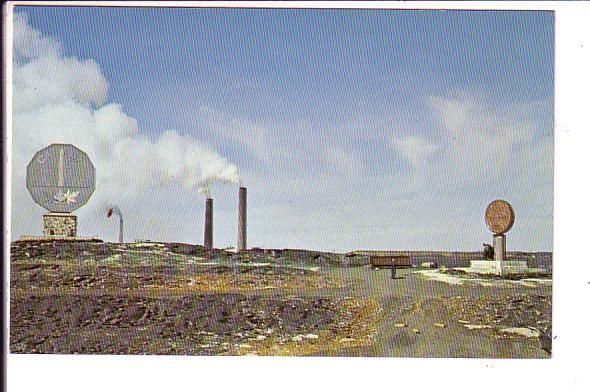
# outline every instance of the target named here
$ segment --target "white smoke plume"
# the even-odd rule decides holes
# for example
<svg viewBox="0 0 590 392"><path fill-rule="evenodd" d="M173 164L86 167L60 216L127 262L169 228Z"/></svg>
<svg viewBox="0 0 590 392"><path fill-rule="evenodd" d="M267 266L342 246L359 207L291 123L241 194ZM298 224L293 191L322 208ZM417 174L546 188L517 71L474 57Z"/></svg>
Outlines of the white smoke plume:
<svg viewBox="0 0 590 392"><path fill-rule="evenodd" d="M239 185L240 180L238 168L217 152L207 147L194 137L168 129L153 139L141 133L136 119L126 114L119 103L107 103L108 84L98 64L92 59L83 60L65 55L60 43L49 37L45 37L30 25L25 13L14 14L13 102L12 153L12 211L29 211L32 200L25 187L26 166L36 151L53 143L70 143L86 152L96 168L96 189L90 203L102 206L112 203L120 204L133 199L147 190L179 182L187 190L195 188L207 193L210 185L216 181ZM31 217L18 216L20 228L32 226L21 220L39 219L37 210Z"/></svg>
<svg viewBox="0 0 590 392"><path fill-rule="evenodd" d="M208 198L212 197L211 196L211 191L210 186L211 188L211 182L209 181L205 181L198 189L199 193L201 193L207 197Z"/></svg>

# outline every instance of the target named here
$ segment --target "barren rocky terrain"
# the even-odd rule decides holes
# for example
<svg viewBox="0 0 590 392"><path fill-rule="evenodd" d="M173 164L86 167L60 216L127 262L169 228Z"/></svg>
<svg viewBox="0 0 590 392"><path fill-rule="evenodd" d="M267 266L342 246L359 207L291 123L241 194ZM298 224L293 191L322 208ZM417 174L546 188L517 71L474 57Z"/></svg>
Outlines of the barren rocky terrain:
<svg viewBox="0 0 590 392"><path fill-rule="evenodd" d="M150 243L121 245L98 242L21 241L11 246L10 349L11 353L111 354L375 356L549 358L549 351L541 347L539 336L544 333L551 335L551 278L514 280L480 279L449 275L436 270L400 269L395 280L387 270L374 271L360 264L344 267L337 264L338 256L332 254L300 253L278 259L260 254L235 255L224 251L205 252L195 245Z"/></svg>
<svg viewBox="0 0 590 392"><path fill-rule="evenodd" d="M300 295L308 288L334 288L338 282L317 272L317 267L306 267L303 263L279 264L255 262L248 257L231 259L233 255L221 252L207 254L197 247L179 247L153 243L122 245L95 243L21 242L12 245L11 278L11 353L55 353L234 355L242 354L283 355L307 354L353 334L367 337L366 324L378 311L375 301Z"/></svg>

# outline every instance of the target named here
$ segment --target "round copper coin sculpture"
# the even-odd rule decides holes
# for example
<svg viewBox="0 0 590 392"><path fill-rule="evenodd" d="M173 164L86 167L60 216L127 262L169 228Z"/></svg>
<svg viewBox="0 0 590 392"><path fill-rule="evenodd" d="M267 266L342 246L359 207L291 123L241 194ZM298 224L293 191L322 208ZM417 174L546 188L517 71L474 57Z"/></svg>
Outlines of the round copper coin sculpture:
<svg viewBox="0 0 590 392"><path fill-rule="evenodd" d="M485 219L487 227L495 234L503 234L509 231L514 224L515 216L512 206L507 202L503 200L495 200L488 205L485 214Z"/></svg>

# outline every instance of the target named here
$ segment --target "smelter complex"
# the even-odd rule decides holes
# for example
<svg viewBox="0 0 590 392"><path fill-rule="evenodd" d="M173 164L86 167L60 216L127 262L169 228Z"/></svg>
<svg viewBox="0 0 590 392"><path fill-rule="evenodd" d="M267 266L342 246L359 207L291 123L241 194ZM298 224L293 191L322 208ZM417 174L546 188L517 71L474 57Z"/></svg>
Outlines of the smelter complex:
<svg viewBox="0 0 590 392"><path fill-rule="evenodd" d="M45 237L58 238L77 237L77 216L71 213L88 202L95 188L95 168L85 152L70 144L52 144L35 153L27 168L27 187L34 201L49 212L43 215L43 233Z"/></svg>

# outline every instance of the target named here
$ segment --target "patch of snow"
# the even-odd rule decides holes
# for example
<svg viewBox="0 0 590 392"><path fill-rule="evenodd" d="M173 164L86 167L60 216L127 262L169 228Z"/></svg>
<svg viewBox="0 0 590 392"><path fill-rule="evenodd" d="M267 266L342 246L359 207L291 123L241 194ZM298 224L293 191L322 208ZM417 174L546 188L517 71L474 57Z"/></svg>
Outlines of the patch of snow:
<svg viewBox="0 0 590 392"><path fill-rule="evenodd" d="M505 328L501 329L501 332L516 334L531 338L533 337L537 337L540 335L539 331L526 327L511 327L509 328Z"/></svg>
<svg viewBox="0 0 590 392"><path fill-rule="evenodd" d="M230 262L230 265L236 267L242 266L245 267L269 267L273 265L270 263L247 263L235 261L234 262Z"/></svg>
<svg viewBox="0 0 590 392"><path fill-rule="evenodd" d="M422 274L431 279L451 284L458 285L463 285L466 279L464 279L454 276L441 273L437 270L435 271L424 270L418 271L412 273Z"/></svg>
<svg viewBox="0 0 590 392"><path fill-rule="evenodd" d="M314 334L309 334L303 335L299 334L292 337L291 340L297 342L301 341L305 338L306 339L318 339L318 335Z"/></svg>
<svg viewBox="0 0 590 392"><path fill-rule="evenodd" d="M538 285L533 282L519 281L518 283L522 286L535 288Z"/></svg>
<svg viewBox="0 0 590 392"><path fill-rule="evenodd" d="M162 243L152 242L139 242L137 243L132 243L128 245L131 247L136 247L140 248L151 247L162 247L166 246Z"/></svg>
<svg viewBox="0 0 590 392"><path fill-rule="evenodd" d="M484 325L468 324L463 325L470 330L477 329L484 329L491 328L491 326L489 325Z"/></svg>
<svg viewBox="0 0 590 392"><path fill-rule="evenodd" d="M101 262L107 262L105 263L119 261L122 257L122 255L120 254L116 254L105 258L101 260L98 261Z"/></svg>
<svg viewBox="0 0 590 392"><path fill-rule="evenodd" d="M482 286L486 287L490 287L494 286L494 283L492 282L488 282L481 280L477 280L477 283Z"/></svg>
<svg viewBox="0 0 590 392"><path fill-rule="evenodd" d="M551 285L552 283L552 279L548 278L525 278L527 279L523 279L519 282L533 282L538 283L544 285Z"/></svg>
<svg viewBox="0 0 590 392"><path fill-rule="evenodd" d="M541 285L552 285L552 279L548 278L528 278L519 280L501 279L491 279L479 278L465 277L450 275L440 272L440 270L419 270L412 273L421 274L430 279L456 285L463 285L467 283L475 284L487 287L513 287L519 285L535 288ZM469 268L456 268L454 269L465 271L469 270Z"/></svg>
<svg viewBox="0 0 590 392"><path fill-rule="evenodd" d="M288 265L284 265L280 267L294 269L299 270L303 270L315 272L319 271L320 267L305 267Z"/></svg>

